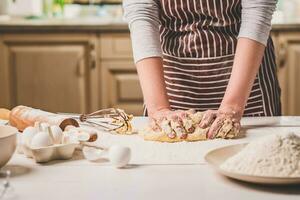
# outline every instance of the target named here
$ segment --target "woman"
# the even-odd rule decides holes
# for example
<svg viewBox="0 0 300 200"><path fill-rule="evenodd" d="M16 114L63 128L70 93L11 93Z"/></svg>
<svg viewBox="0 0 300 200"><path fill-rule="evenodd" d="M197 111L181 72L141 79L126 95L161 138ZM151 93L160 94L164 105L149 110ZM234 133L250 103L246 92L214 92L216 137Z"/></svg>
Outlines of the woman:
<svg viewBox="0 0 300 200"><path fill-rule="evenodd" d="M205 127L212 123L208 134L211 138L220 127L225 117L231 117L238 127L241 116L273 116L281 114L280 95L280 90L277 78L273 43L269 36L272 16L276 6L276 0L123 0L124 16L130 27L134 56L148 114L155 119L172 114L174 110L194 109L200 111L206 111L200 126Z"/></svg>

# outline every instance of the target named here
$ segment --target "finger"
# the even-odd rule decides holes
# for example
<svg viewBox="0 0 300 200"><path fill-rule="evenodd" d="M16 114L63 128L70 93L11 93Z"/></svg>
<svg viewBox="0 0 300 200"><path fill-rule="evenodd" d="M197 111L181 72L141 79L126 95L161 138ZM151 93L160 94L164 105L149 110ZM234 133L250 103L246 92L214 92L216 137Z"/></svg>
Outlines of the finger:
<svg viewBox="0 0 300 200"><path fill-rule="evenodd" d="M201 121L199 126L202 128L204 128L208 127L208 126L213 120L216 116L216 112L212 110L209 110L205 112L203 117Z"/></svg>
<svg viewBox="0 0 300 200"><path fill-rule="evenodd" d="M195 128L192 120L190 117L188 112L183 112L185 113L181 113L180 117L181 117L182 122L183 120L183 126L185 129L187 133L191 133L194 132Z"/></svg>
<svg viewBox="0 0 300 200"><path fill-rule="evenodd" d="M234 122L233 127L234 131L238 134L239 133L241 129L241 125L240 122Z"/></svg>
<svg viewBox="0 0 300 200"><path fill-rule="evenodd" d="M171 118L171 123L172 127L175 131L176 128L178 130L174 132L178 133L176 132L180 131L182 131L180 132L184 131L183 121L182 120L179 116L175 115L174 114Z"/></svg>
<svg viewBox="0 0 300 200"><path fill-rule="evenodd" d="M215 138L215 137L222 126L223 124L223 120L225 119L218 117L217 117L212 124L208 132L208 135L207 135L209 139L211 139Z"/></svg>
<svg viewBox="0 0 300 200"><path fill-rule="evenodd" d="M150 118L150 122L149 125L150 123L150 128L155 131L156 131L160 130L160 126L158 124L156 119L152 118Z"/></svg>
<svg viewBox="0 0 300 200"><path fill-rule="evenodd" d="M233 128L233 124L232 121L225 116L223 119L222 126L219 130L216 136L216 137L220 137L224 139L225 138L231 138L229 133L230 133Z"/></svg>

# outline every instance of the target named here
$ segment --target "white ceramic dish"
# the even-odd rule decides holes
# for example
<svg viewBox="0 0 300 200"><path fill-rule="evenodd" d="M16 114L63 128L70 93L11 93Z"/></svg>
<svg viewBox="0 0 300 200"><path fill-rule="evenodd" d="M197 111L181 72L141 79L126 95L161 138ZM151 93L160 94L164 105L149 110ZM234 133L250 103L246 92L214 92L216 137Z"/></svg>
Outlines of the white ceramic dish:
<svg viewBox="0 0 300 200"><path fill-rule="evenodd" d="M246 182L254 183L258 184L277 185L299 184L300 184L300 177L273 177L255 176L243 174L234 173L226 171L222 169L220 169L220 165L230 157L242 150L245 146L247 144L238 144L236 145L232 145L224 147L218 148L207 153L205 157L205 160L210 164L220 173L230 178Z"/></svg>
<svg viewBox="0 0 300 200"><path fill-rule="evenodd" d="M9 126L1 126L0 124L0 168L1 168L9 161L13 154L16 148L16 142L17 144L16 137L18 131L16 128Z"/></svg>

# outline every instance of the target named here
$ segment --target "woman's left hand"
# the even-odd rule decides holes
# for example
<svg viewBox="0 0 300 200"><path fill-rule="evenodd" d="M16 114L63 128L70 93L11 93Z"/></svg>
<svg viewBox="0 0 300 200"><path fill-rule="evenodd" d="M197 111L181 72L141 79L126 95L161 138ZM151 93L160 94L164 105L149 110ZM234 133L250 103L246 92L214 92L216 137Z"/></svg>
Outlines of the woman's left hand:
<svg viewBox="0 0 300 200"><path fill-rule="evenodd" d="M207 127L211 124L210 128L207 134L208 138L213 139L221 128L225 119L231 119L233 123L234 129L237 131L239 131L241 127L240 124L240 120L243 114L243 109L239 109L235 108L234 110L233 106L225 106L221 105L221 107L217 110L209 110L205 111L204 115L200 123L200 127L202 128L206 128Z"/></svg>

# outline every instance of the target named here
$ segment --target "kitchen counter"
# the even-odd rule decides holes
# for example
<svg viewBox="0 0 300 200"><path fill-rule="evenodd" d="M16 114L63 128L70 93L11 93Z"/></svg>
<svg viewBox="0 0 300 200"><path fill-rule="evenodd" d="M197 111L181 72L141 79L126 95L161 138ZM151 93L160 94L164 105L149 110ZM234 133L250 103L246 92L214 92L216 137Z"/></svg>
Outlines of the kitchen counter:
<svg viewBox="0 0 300 200"><path fill-rule="evenodd" d="M272 31L300 31L300 22L294 22L292 23L281 23L273 24L272 27Z"/></svg>
<svg viewBox="0 0 300 200"><path fill-rule="evenodd" d="M198 163L192 164L180 163L180 160L185 156L180 153L186 151L188 147L194 146L194 151L205 152L217 146L222 146L234 143L243 143L260 137L264 135L292 131L300 134L300 117L276 117L272 118L249 118L243 119L242 123L246 134L245 138L233 140L219 140L191 143L181 143L181 148L177 148L176 153L179 155L177 159L177 164L167 164L166 160L170 155L171 150L174 154L174 148L180 144L164 144L144 141L133 136L115 136L128 145L136 145L131 147L134 159L126 169L114 169L107 163L91 163L82 159L80 153L77 153L73 160L67 161L58 161L45 164L37 164L32 160L26 158L22 155L16 154L6 167L12 171L11 183L14 188L17 199L27 200L52 199L60 200L71 199L141 199L145 200L162 199L228 199L233 200L237 199L250 200L256 199L273 200L285 200L283 199L295 200L300 198L300 193L299 186L288 186L282 187L261 186L234 181L218 174L204 161L201 153L196 157L201 157ZM151 164L151 159L155 159L155 155L150 156L143 153L152 150L161 159L162 163L157 160ZM141 126L146 122L144 118L140 118L134 122L136 127ZM159 152L155 151L155 147L163 145L168 146L163 150ZM102 142L107 141L103 137Z"/></svg>
<svg viewBox="0 0 300 200"><path fill-rule="evenodd" d="M126 23L120 19L112 19L96 17L83 17L85 18L67 19L31 19L15 18L0 20L0 32L8 32L25 31L32 32L30 31L49 32L97 32L113 31L116 32L129 32L128 27Z"/></svg>
<svg viewBox="0 0 300 200"><path fill-rule="evenodd" d="M30 19L16 18L0 19L0 32L28 31L32 31L49 32L49 31L56 32L72 32L74 31L81 32L94 31L92 32L115 31L128 32L128 27L126 23L121 19L117 19L94 17L83 17L85 18L65 19ZM273 24L272 31L300 31L300 22L283 22L279 23Z"/></svg>

